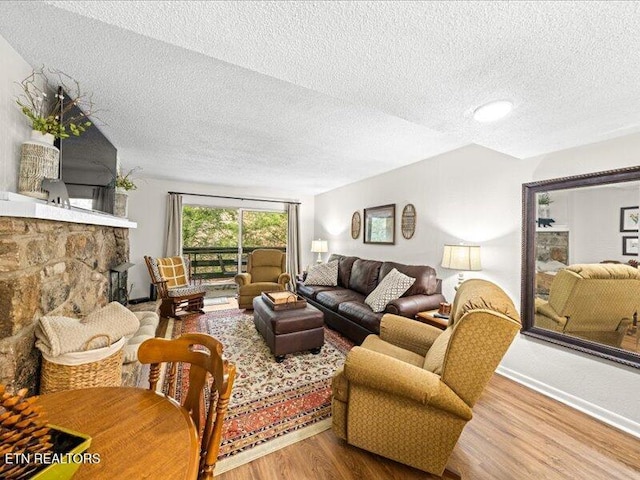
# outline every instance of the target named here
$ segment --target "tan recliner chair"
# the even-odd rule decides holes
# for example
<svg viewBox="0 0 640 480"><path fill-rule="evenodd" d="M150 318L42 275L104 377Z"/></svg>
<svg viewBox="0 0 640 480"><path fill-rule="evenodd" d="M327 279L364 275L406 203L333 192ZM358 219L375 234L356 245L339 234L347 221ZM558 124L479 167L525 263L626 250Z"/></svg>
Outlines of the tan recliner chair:
<svg viewBox="0 0 640 480"><path fill-rule="evenodd" d="M379 335L369 335L360 347L354 347L347 356L344 367L340 368L333 379L332 407L333 431L350 444L433 474L442 475L450 456L465 425L472 417L472 409L520 327L519 315L508 296L496 285L484 280L475 279L464 282L459 288L452 307L450 323L445 331L407 318L389 314L383 315Z"/></svg>
<svg viewBox="0 0 640 480"><path fill-rule="evenodd" d="M559 271L551 284L548 302L536 298L535 326L559 332L616 347L620 347L625 334L640 303L640 271L636 268L622 264L576 264Z"/></svg>
<svg viewBox="0 0 640 480"><path fill-rule="evenodd" d="M238 274L233 278L239 287L239 294L238 301L240 309L249 309L253 308L253 298L267 291L283 291L291 280L290 275L285 272L286 268L286 254L280 250L270 249L258 249L248 254L247 265L247 272Z"/></svg>

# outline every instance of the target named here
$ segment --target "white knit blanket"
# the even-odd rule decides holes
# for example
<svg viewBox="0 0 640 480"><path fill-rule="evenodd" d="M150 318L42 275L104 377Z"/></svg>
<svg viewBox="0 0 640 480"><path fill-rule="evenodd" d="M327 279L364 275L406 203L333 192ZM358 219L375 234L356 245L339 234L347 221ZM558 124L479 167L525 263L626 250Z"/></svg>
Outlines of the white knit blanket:
<svg viewBox="0 0 640 480"><path fill-rule="evenodd" d="M35 328L36 342L36 347L51 357L55 357L62 354L104 347L118 340L123 336L130 335L137 331L139 327L139 321L136 315L118 302L112 302L106 306L91 313L83 319L77 319L59 316L45 316L40 318ZM93 337L101 334L108 335L96 338L87 345L88 341Z"/></svg>

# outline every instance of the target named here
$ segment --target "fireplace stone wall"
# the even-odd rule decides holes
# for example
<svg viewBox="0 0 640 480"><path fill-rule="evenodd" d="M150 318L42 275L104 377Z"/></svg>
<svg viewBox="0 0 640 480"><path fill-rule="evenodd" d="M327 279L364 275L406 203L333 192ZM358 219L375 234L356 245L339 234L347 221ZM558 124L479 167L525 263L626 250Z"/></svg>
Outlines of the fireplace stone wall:
<svg viewBox="0 0 640 480"><path fill-rule="evenodd" d="M129 261L129 234L127 228L83 224L31 218L0 217L0 382L14 389L26 387L33 393L37 392L40 357L35 345L34 327L37 319L44 315L59 315L80 317L107 303L110 267Z"/></svg>

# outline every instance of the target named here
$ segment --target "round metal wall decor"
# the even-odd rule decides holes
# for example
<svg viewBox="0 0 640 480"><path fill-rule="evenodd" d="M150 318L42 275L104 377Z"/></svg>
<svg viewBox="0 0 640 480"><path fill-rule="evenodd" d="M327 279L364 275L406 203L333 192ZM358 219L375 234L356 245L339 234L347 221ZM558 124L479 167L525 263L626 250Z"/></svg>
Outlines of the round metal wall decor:
<svg viewBox="0 0 640 480"><path fill-rule="evenodd" d="M413 204L407 204L404 208L402 212L401 221L401 228L402 234L405 239L411 239L415 233L416 221L416 212L415 208Z"/></svg>
<svg viewBox="0 0 640 480"><path fill-rule="evenodd" d="M351 223L351 235L353 239L357 239L359 237L361 228L361 219L359 211L357 211L353 213Z"/></svg>

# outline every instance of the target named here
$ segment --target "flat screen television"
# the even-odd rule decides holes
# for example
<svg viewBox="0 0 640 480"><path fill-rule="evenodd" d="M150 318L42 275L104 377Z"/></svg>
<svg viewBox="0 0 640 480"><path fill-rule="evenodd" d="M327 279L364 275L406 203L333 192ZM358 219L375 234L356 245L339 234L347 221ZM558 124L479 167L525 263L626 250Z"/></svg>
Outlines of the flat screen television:
<svg viewBox="0 0 640 480"><path fill-rule="evenodd" d="M66 184L71 204L78 207L113 214L114 209L115 189L114 181L117 170L117 150L99 128L92 124L84 133L77 137L72 135L67 138L56 141L56 145L60 150L60 177ZM73 116L77 114L78 107L74 106L69 114Z"/></svg>

